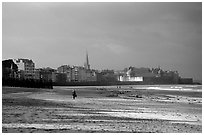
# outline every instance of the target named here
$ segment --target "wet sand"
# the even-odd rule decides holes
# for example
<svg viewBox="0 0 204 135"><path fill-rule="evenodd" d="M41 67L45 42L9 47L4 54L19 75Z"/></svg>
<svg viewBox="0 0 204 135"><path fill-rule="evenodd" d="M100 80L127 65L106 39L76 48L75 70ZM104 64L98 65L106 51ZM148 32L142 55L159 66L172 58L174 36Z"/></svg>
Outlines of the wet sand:
<svg viewBox="0 0 204 135"><path fill-rule="evenodd" d="M159 90L145 89L123 88L109 87L111 88L93 87L81 87L75 88L78 96L75 100L72 99L71 92L74 88L62 87L56 87L52 90L44 89L18 88L3 87L2 96L2 133L16 133L23 132L30 133L34 132L39 133L44 133L48 132L55 133L79 133L89 133L93 132L108 133L112 133L122 132L127 133L131 132L140 133L202 133L202 92L198 91L177 91Z"/></svg>

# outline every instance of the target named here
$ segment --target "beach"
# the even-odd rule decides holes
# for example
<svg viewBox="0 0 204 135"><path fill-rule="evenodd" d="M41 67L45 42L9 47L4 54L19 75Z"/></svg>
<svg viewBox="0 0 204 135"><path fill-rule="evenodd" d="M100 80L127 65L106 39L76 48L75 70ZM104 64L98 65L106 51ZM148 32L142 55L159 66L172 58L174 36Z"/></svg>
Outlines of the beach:
<svg viewBox="0 0 204 135"><path fill-rule="evenodd" d="M202 95L201 86L193 85L162 85L157 86L151 85L153 86L96 86L90 87L86 86L76 87L61 87L57 86L52 89L19 88L9 87L2 87L2 132L7 133L64 133L127 133L202 133ZM76 100L72 99L72 92L73 88L77 94Z"/></svg>

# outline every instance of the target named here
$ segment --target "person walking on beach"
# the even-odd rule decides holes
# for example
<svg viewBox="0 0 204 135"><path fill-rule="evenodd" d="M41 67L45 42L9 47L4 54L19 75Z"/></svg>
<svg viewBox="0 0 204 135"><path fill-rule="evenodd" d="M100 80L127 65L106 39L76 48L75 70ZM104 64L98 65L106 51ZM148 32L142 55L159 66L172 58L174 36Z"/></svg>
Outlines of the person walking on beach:
<svg viewBox="0 0 204 135"><path fill-rule="evenodd" d="M73 99L75 99L77 96L76 91L74 89L72 92Z"/></svg>

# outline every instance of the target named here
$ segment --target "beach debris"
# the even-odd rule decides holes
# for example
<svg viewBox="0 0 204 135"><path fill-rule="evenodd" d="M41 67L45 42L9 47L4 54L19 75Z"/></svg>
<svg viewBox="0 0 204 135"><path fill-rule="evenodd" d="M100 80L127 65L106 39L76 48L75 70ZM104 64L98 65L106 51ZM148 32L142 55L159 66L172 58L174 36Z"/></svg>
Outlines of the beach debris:
<svg viewBox="0 0 204 135"><path fill-rule="evenodd" d="M117 91L109 91L111 92L107 94L106 97L118 97L119 92Z"/></svg>
<svg viewBox="0 0 204 135"><path fill-rule="evenodd" d="M138 94L134 95L129 95L129 97L142 98L142 95L136 95Z"/></svg>

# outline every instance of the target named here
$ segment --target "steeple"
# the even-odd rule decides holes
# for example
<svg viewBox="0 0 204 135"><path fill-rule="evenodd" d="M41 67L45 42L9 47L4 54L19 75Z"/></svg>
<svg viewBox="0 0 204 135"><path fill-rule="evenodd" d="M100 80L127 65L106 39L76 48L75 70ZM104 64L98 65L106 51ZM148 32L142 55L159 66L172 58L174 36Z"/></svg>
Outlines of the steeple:
<svg viewBox="0 0 204 135"><path fill-rule="evenodd" d="M88 53L86 49L86 60L85 65L84 65L86 69L90 69L89 59L88 58Z"/></svg>

